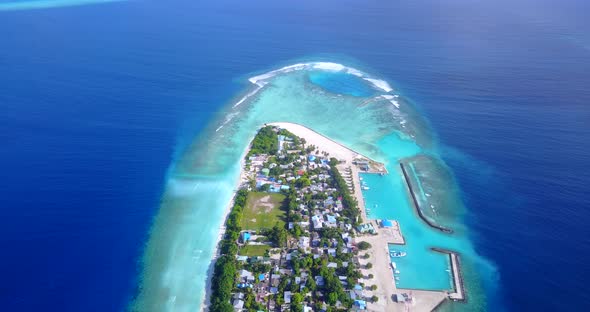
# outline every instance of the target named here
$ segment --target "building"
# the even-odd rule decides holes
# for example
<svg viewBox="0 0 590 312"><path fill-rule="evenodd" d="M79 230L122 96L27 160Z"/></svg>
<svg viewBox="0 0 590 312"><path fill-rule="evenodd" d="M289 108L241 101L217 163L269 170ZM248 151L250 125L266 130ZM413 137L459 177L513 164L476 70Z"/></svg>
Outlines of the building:
<svg viewBox="0 0 590 312"><path fill-rule="evenodd" d="M357 227L357 231L359 231L361 233L375 233L375 230L372 224L368 223L364 224L362 224L358 226Z"/></svg>
<svg viewBox="0 0 590 312"><path fill-rule="evenodd" d="M244 301L242 300L234 300L233 302L233 306L235 311L241 311L243 309L244 305Z"/></svg>
<svg viewBox="0 0 590 312"><path fill-rule="evenodd" d="M320 216L314 215L312 218L313 228L316 229L321 229L323 227L323 223Z"/></svg>
<svg viewBox="0 0 590 312"><path fill-rule="evenodd" d="M249 241L251 237L251 233L249 232L242 232L242 242L245 243Z"/></svg>
<svg viewBox="0 0 590 312"><path fill-rule="evenodd" d="M355 300L353 304L353 306L359 310L366 310L366 301L362 300Z"/></svg>

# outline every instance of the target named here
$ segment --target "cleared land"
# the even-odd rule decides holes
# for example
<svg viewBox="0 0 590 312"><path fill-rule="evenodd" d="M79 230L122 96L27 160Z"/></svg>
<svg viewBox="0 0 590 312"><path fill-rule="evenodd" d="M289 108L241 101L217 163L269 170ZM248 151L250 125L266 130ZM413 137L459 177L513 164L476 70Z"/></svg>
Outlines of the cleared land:
<svg viewBox="0 0 590 312"><path fill-rule="evenodd" d="M248 195L246 206L243 211L242 221L243 225L243 230L252 230L269 229L278 223L280 227L283 227L285 223L285 212L281 208L283 202L285 198L283 194L256 192L253 192Z"/></svg>
<svg viewBox="0 0 590 312"><path fill-rule="evenodd" d="M239 254L245 256L251 256L249 257L256 256L264 256L266 251L270 249L270 246L266 245L246 245L240 249Z"/></svg>

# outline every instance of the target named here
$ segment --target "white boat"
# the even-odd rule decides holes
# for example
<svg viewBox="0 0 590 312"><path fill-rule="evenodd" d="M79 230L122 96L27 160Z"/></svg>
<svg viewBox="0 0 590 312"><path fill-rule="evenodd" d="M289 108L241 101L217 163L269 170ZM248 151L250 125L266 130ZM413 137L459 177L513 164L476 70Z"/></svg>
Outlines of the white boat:
<svg viewBox="0 0 590 312"><path fill-rule="evenodd" d="M390 256L393 257L402 257L406 256L406 252L400 251L390 251Z"/></svg>
<svg viewBox="0 0 590 312"><path fill-rule="evenodd" d="M369 190L370 188L366 186L365 186L360 187L364 190Z"/></svg>
<svg viewBox="0 0 590 312"><path fill-rule="evenodd" d="M396 263L395 262L391 262L391 266L395 271L396 269Z"/></svg>
<svg viewBox="0 0 590 312"><path fill-rule="evenodd" d="M400 271L399 270L395 270L396 275L397 274L400 274Z"/></svg>

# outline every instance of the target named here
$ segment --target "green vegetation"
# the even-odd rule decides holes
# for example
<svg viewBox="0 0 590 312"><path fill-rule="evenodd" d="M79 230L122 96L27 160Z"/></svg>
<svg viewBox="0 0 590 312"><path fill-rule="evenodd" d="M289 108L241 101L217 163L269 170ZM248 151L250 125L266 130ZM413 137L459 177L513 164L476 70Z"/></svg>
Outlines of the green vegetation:
<svg viewBox="0 0 590 312"><path fill-rule="evenodd" d="M245 256L264 256L266 253L270 248L270 246L266 245L246 245L240 249L239 254Z"/></svg>
<svg viewBox="0 0 590 312"><path fill-rule="evenodd" d="M269 238L271 242L273 242L275 246L279 247L283 247L286 246L287 239L288 237L288 233L285 229L284 226L279 226L277 223L268 234L268 238Z"/></svg>
<svg viewBox="0 0 590 312"><path fill-rule="evenodd" d="M277 193L251 192L250 191L242 217L242 228L248 230L259 230L272 228L274 225L279 224L279 226L284 227L285 221L285 211L281 208L285 199L285 195Z"/></svg>
<svg viewBox="0 0 590 312"><path fill-rule="evenodd" d="M360 250L366 250L370 248L371 248L371 244L365 241L362 241L358 243L357 246L359 249Z"/></svg>
<svg viewBox="0 0 590 312"><path fill-rule="evenodd" d="M243 293L244 309L250 311L264 310L269 302L281 306L284 302L283 294L286 290L292 292L290 311L302 311L305 304L310 305L319 311L324 305L327 312L349 310L353 303L348 292L363 277L354 258L357 253L339 247L346 245L344 232L354 237L354 233L342 225L349 224L358 225L360 214L357 203L348 190L346 183L336 168L337 162L334 158L330 159L330 169L323 166L310 166L305 160L304 141L285 130L264 126L251 143L250 155L266 154L263 164L256 163L256 174L263 173L291 187L279 193L251 192L244 189L237 192L232 209L226 221L226 231L219 247L221 254L214 267L210 312L233 311L231 293ZM337 216L338 226L312 230L300 220L309 222L312 215L323 209L321 215L334 214L333 205L324 206L323 201L329 197L342 197L343 211ZM255 291L261 286L258 275L267 274L276 266L293 269L294 275L282 275L277 283L278 294L262 298L257 297ZM314 251L318 256L313 256L306 244L294 249L300 236L319 240L320 249L334 248L334 252ZM242 230L257 231L253 241L268 243L277 248L271 249L271 245L237 244ZM333 177L326 182L335 189L312 193L305 188L324 182L316 176L321 174ZM247 285L236 285L244 280L237 279L239 270L247 270L253 274L255 281L248 281ZM277 261L273 259L256 257L287 252L291 255L290 261ZM283 151L278 152L278 134L286 137ZM302 288L295 281L295 276L307 274ZM314 276L323 276L323 286L317 286ZM371 247L367 242L361 242L358 249L365 250ZM250 177L250 187L255 188L254 175ZM250 258L236 260L237 253ZM291 229L287 231L286 222L293 222ZM319 165L321 160L319 156L314 162ZM322 153L324 159L328 157L328 153ZM324 294L319 298L317 291ZM328 268L328 263L336 263ZM336 307L337 301L343 305ZM317 150L312 146L309 150Z"/></svg>
<svg viewBox="0 0 590 312"><path fill-rule="evenodd" d="M214 274L212 280L212 291L210 312L226 312L233 311L233 307L230 303L231 295L238 269L238 265L235 258L237 251L237 246L236 241L240 232L240 220L243 208L246 202L248 195L247 190L239 190L234 199L234 204L226 222L226 231L223 239L220 244L221 246L221 255L216 261L214 269Z"/></svg>
<svg viewBox="0 0 590 312"><path fill-rule="evenodd" d="M266 126L261 128L253 140L251 144L251 148L247 156L263 154L275 155L278 150L278 143L277 134L274 130L272 126Z"/></svg>
<svg viewBox="0 0 590 312"><path fill-rule="evenodd" d="M327 298L326 302L331 305L335 305L338 300L340 300L342 304L348 307L352 306L352 301L340 282L335 270L326 268L327 267L320 267L319 273L324 279L325 284L323 288L327 294Z"/></svg>
<svg viewBox="0 0 590 312"><path fill-rule="evenodd" d="M360 215L360 211L358 208L358 204L356 200L350 193L347 186L345 181L340 174L336 167L338 161L334 158L330 158L330 170L333 177L334 186L339 190L342 197L342 203L344 208L342 212L344 216L348 217L355 225L359 224Z"/></svg>
<svg viewBox="0 0 590 312"><path fill-rule="evenodd" d="M304 142L304 140L300 139L296 136L287 130L283 129L276 131L273 126L265 126L259 130L257 134L251 143L251 147L249 152L247 156L257 155L264 154L272 155L276 155L279 147L278 140L278 135L282 135L291 139L293 144L296 146Z"/></svg>

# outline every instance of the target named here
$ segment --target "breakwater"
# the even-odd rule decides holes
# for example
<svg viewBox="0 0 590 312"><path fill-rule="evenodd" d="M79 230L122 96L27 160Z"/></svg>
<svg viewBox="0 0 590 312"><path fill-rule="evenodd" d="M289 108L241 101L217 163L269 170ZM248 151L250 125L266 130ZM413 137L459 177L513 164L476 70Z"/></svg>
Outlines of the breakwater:
<svg viewBox="0 0 590 312"><path fill-rule="evenodd" d="M445 233L453 233L453 230L439 225L433 222L423 214L410 181L410 178L404 165L401 161L400 163L400 167L402 171L405 180L416 211L420 218L430 226Z"/></svg>
<svg viewBox="0 0 590 312"><path fill-rule="evenodd" d="M448 294L448 296L451 300L456 301L467 302L467 297L464 285L464 281L463 276L460 269L460 258L458 253L450 250L439 248L431 248L433 251L446 254L448 255L450 260L452 277L454 288L454 292Z"/></svg>

